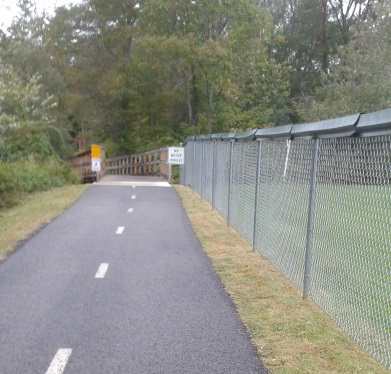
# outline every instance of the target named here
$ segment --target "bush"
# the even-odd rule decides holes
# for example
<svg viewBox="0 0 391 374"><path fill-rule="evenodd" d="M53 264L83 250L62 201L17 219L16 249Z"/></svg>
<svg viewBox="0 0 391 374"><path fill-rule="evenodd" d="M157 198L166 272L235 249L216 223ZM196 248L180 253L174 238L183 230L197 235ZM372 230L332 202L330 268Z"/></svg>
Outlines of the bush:
<svg viewBox="0 0 391 374"><path fill-rule="evenodd" d="M15 200L16 202L17 194L15 182L16 180L12 171L12 168L10 164L0 162L0 208L10 206Z"/></svg>
<svg viewBox="0 0 391 374"><path fill-rule="evenodd" d="M172 165L171 174L171 184L180 184L180 166L178 165Z"/></svg>
<svg viewBox="0 0 391 374"><path fill-rule="evenodd" d="M54 156L55 152L52 147L47 133L40 127L29 124L22 124L18 126L8 129L0 151L0 155L1 159L10 162L14 162L18 160L27 160L33 154L36 160L43 161L50 157Z"/></svg>
<svg viewBox="0 0 391 374"><path fill-rule="evenodd" d="M37 162L34 157L30 156L27 160L11 162L11 163L0 161L0 209L9 207L16 204L24 194L47 190L51 188L60 187L67 184L75 184L80 182L80 178L72 172L68 165L57 157L53 156L42 162Z"/></svg>

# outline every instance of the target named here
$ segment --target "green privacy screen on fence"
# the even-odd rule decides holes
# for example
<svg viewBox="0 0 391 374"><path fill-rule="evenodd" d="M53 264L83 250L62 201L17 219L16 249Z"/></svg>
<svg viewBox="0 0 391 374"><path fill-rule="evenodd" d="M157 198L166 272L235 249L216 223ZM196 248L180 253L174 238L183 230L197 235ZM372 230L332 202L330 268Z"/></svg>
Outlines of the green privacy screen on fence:
<svg viewBox="0 0 391 374"><path fill-rule="evenodd" d="M257 129L243 133L212 134L189 137L185 143L185 164L181 169L181 183L192 187L205 199L245 238L294 284L303 292L304 297L310 296L321 308L365 350L391 370L391 163L391 109L379 112L355 115L307 124L282 126L268 129Z"/></svg>

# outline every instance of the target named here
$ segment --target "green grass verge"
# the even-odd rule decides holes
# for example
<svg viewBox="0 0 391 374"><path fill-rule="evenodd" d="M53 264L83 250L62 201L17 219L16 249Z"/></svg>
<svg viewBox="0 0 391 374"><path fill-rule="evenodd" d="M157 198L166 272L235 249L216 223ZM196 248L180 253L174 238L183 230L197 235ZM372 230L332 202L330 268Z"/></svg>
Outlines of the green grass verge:
<svg viewBox="0 0 391 374"><path fill-rule="evenodd" d="M24 240L41 227L49 222L76 201L88 187L88 185L68 185L68 186L56 188L45 192L40 192L24 196L23 200L16 206L12 208L0 210L0 260L4 259L6 256L19 242Z"/></svg>
<svg viewBox="0 0 391 374"><path fill-rule="evenodd" d="M180 186L176 187L194 229L204 249L210 258L215 269L236 306L241 317L251 337L268 369L273 373L390 373L387 369L365 353L325 314L312 301L303 301L300 292L265 259L257 253L253 253L249 244L235 231L227 226L226 222L216 211L212 211L209 203L200 200L200 196L188 188Z"/></svg>

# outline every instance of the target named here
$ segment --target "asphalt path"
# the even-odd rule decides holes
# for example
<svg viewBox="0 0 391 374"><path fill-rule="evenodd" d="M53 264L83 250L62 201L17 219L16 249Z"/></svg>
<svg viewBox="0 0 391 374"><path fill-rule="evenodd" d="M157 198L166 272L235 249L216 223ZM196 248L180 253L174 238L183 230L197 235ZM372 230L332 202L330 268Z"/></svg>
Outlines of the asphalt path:
<svg viewBox="0 0 391 374"><path fill-rule="evenodd" d="M70 208L24 243L0 265L0 374L44 373L49 374L170 373L266 373L233 305L193 232L175 190L169 187L118 185L106 184L94 185Z"/></svg>

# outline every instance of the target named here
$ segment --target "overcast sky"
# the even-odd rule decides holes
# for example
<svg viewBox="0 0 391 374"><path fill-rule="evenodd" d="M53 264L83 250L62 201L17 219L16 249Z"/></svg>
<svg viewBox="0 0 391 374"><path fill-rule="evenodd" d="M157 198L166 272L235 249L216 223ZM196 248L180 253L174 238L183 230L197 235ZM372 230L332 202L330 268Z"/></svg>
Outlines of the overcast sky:
<svg viewBox="0 0 391 374"><path fill-rule="evenodd" d="M18 11L16 6L17 0L0 0L0 28L6 28L10 25L12 18L16 15ZM73 4L81 2L81 0L35 0L39 14L43 12L47 12L53 14L55 8L60 6Z"/></svg>

